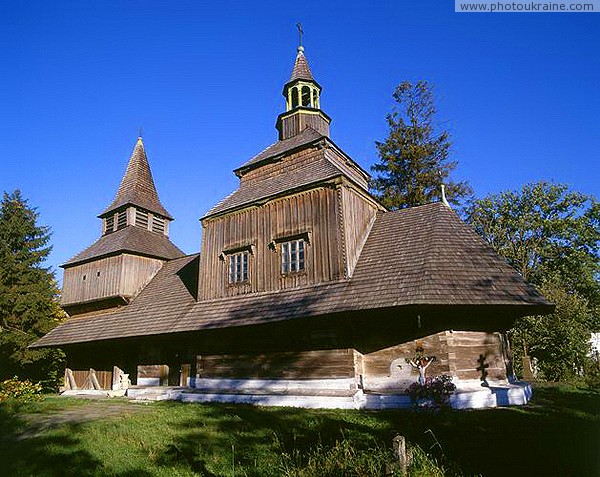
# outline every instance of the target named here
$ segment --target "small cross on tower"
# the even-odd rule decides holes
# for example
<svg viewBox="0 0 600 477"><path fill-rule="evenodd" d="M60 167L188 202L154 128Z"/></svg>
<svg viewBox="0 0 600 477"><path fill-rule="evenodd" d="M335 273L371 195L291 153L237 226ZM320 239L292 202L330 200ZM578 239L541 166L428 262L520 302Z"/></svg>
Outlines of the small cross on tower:
<svg viewBox="0 0 600 477"><path fill-rule="evenodd" d="M302 47L303 37L303 30L302 25L299 21L296 26L298 30L299 36L299 46Z"/></svg>

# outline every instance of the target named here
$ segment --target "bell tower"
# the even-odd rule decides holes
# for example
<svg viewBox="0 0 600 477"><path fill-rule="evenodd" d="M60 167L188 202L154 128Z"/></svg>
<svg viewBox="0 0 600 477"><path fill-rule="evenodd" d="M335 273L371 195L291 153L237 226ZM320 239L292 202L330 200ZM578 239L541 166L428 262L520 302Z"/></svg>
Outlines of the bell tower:
<svg viewBox="0 0 600 477"><path fill-rule="evenodd" d="M160 202L152 176L142 139L139 136L114 200L98 217L102 220L102 236L92 245L61 266L64 270L63 288L61 302L62 307L71 315L97 311L127 305L153 277L166 261L183 256L183 253L168 238L169 224L173 219Z"/></svg>
<svg viewBox="0 0 600 477"><path fill-rule="evenodd" d="M286 103L286 111L278 116L276 127L279 133L279 140L285 140L300 134L307 126L325 136L329 137L329 126L331 119L321 109L320 102L321 86L314 78L308 64L302 44L302 31L299 24L300 40L295 61L289 81L284 85L283 93Z"/></svg>

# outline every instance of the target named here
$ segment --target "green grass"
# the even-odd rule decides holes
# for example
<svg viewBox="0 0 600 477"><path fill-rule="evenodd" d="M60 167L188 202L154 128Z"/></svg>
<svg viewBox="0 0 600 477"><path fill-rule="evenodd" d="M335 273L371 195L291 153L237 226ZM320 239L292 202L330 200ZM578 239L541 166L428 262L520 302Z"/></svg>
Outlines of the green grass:
<svg viewBox="0 0 600 477"><path fill-rule="evenodd" d="M245 476L382 475L387 465L393 463L391 444L394 435L403 434L412 445L415 464L410 475L469 475L600 476L600 393L561 386L538 386L529 406L486 410L426 412L398 411L366 412L362 411L307 410L226 405L207 405L172 403L144 404L110 400L93 401L50 397L17 410L0 408L0 474L4 476L105 476Z"/></svg>

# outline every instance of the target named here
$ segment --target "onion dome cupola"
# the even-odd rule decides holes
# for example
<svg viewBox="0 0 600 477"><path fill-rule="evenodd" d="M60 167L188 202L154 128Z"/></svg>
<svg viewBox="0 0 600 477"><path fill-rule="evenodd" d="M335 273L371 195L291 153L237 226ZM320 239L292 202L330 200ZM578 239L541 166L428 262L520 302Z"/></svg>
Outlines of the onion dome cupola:
<svg viewBox="0 0 600 477"><path fill-rule="evenodd" d="M147 230L167 236L169 223L173 219L160 202L146 155L142 138L139 136L130 159L125 173L114 200L98 217L103 220L103 235L109 234L128 226L140 227Z"/></svg>
<svg viewBox="0 0 600 477"><path fill-rule="evenodd" d="M284 85L283 92L286 102L286 111L278 116L276 127L279 133L279 140L284 140L300 134L307 126L325 136L329 136L329 125L331 120L320 108L320 96L322 88L313 77L304 53L304 48L301 44L298 49L290 80Z"/></svg>

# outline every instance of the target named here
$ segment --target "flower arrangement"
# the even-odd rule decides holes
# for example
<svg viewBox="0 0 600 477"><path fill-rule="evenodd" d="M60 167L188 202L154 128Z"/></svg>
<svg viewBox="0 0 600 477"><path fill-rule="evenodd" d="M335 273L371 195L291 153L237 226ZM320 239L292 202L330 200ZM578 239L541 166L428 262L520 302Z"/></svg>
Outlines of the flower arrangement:
<svg viewBox="0 0 600 477"><path fill-rule="evenodd" d="M456 389L456 385L452 383L452 376L445 374L437 376L425 378L424 383L416 382L410 385L406 391L415 406L421 408L438 408L447 405L450 397Z"/></svg>

